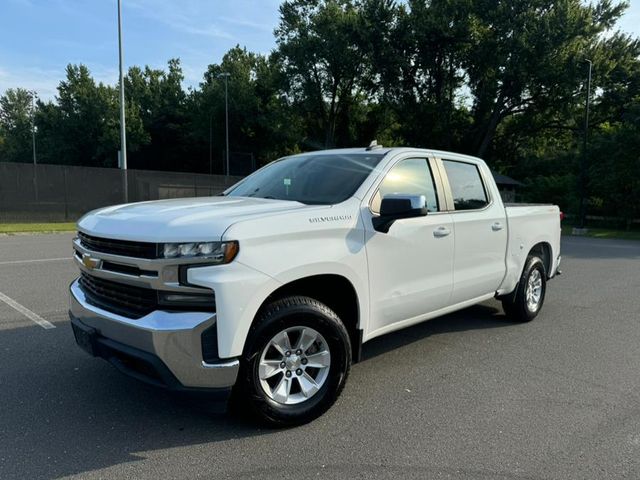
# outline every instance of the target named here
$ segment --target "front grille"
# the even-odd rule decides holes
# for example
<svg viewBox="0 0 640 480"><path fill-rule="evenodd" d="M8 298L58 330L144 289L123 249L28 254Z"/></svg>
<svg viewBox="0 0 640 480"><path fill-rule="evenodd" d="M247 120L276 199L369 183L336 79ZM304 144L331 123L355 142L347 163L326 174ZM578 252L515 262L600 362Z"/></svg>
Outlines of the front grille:
<svg viewBox="0 0 640 480"><path fill-rule="evenodd" d="M154 289L135 286L103 279L82 272L79 281L79 285L85 296L87 303L107 311L130 318L137 319L157 310L170 311L192 311L215 312L215 299L212 290L203 289L202 293L187 293L159 291ZM173 300L169 297L174 294L183 298L179 300Z"/></svg>
<svg viewBox="0 0 640 480"><path fill-rule="evenodd" d="M90 304L107 311L130 318L140 318L158 309L158 296L156 290L117 283L92 276L82 272L79 281L80 286L86 297L86 301Z"/></svg>
<svg viewBox="0 0 640 480"><path fill-rule="evenodd" d="M138 258L154 259L159 258L158 251L158 245L155 243L118 240L91 236L78 231L78 236L82 245L91 251L116 255Z"/></svg>

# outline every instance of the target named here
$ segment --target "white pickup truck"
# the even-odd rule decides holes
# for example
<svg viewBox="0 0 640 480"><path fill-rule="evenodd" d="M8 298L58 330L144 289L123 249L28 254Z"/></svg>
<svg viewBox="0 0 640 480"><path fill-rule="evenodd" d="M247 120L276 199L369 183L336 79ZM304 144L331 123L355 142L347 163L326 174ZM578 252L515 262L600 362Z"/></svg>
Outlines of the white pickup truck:
<svg viewBox="0 0 640 480"><path fill-rule="evenodd" d="M277 425L299 424L317 417L331 406L342 391L352 363L360 359L362 344L376 337L495 297L502 300L506 313L516 321L529 321L539 313L545 299L546 281L560 272L560 213L557 206L504 206L490 170L481 159L446 152L407 148L383 148L374 144L368 148L321 151L287 157L270 163L216 197L154 201L110 207L91 212L78 221L78 237L73 241L74 255L82 275L71 285L70 317L77 343L92 355L105 358L122 371L141 380L169 389L229 394L264 421Z"/></svg>

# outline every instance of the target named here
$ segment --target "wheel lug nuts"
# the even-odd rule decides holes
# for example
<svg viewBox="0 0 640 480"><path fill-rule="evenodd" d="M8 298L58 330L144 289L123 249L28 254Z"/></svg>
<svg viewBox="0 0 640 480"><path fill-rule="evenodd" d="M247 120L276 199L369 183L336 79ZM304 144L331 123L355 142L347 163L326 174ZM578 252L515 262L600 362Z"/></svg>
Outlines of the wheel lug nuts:
<svg viewBox="0 0 640 480"><path fill-rule="evenodd" d="M280 368L284 369L286 365L286 364L285 362L281 362L280 364Z"/></svg>
<svg viewBox="0 0 640 480"><path fill-rule="evenodd" d="M302 354L302 350L300 349L299 348L296 352L296 355L300 355Z"/></svg>
<svg viewBox="0 0 640 480"><path fill-rule="evenodd" d="M303 358L301 361L302 364L305 365L309 362L308 361L306 358Z"/></svg>
<svg viewBox="0 0 640 480"><path fill-rule="evenodd" d="M302 369L298 368L296 371L296 373L298 376L302 375Z"/></svg>
<svg viewBox="0 0 640 480"><path fill-rule="evenodd" d="M289 357L291 355L291 351L286 351L285 354L285 356Z"/></svg>
<svg viewBox="0 0 640 480"><path fill-rule="evenodd" d="M292 376L292 375L291 371L287 370L285 375L287 376L285 377L289 377L288 378Z"/></svg>

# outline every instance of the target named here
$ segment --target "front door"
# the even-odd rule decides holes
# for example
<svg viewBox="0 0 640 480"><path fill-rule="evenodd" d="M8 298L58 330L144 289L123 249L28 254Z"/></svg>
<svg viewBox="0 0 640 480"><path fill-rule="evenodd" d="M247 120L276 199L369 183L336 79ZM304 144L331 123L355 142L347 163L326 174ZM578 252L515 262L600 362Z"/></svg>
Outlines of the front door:
<svg viewBox="0 0 640 480"><path fill-rule="evenodd" d="M369 269L370 299L370 313L369 336L381 334L420 319L429 313L445 307L450 303L453 281L454 232L451 214L445 212L437 190L432 170L436 166L427 158L405 158L394 164L385 175L370 203L363 206L363 214L367 238L365 242ZM371 218L379 212L381 198L392 193L416 195L424 195L429 213L423 217L396 220L387 234L373 230Z"/></svg>

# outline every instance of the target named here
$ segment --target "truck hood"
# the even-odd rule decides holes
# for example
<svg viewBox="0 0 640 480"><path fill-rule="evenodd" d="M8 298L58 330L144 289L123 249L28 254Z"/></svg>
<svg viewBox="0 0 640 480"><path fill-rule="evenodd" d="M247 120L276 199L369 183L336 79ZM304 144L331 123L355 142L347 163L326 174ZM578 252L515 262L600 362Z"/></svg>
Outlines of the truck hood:
<svg viewBox="0 0 640 480"><path fill-rule="evenodd" d="M114 206L92 211L78 221L78 229L90 235L101 236L114 239L155 242L181 242L215 240L219 239L227 228L235 222L253 217L263 217L274 213L309 208L306 204L292 201L242 197L227 197L219 196L152 201Z"/></svg>

